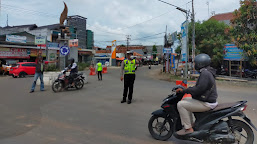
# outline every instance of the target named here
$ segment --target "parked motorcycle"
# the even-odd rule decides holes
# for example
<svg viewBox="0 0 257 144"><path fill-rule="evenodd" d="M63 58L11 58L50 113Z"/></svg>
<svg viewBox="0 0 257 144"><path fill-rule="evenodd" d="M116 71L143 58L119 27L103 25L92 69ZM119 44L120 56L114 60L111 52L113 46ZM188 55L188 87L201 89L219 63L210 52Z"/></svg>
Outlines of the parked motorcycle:
<svg viewBox="0 0 257 144"><path fill-rule="evenodd" d="M247 144L253 144L254 140L254 134L250 126L252 126L257 132L257 128L253 125L251 121L243 112L246 109L247 105L246 106L247 101L240 101L232 103L226 103L220 104L214 109L206 112L200 113L194 113L196 119L195 123L193 127L194 131L193 133L181 136L175 133L183 128L182 127L179 113L177 109L177 103L182 99L183 95L175 93L176 89L180 88L184 89L184 86L178 86L173 88L172 93L168 97L164 99L161 107L163 108L153 112L148 124L148 128L150 133L152 137L158 140L167 140L173 135L178 139L198 142L215 144L219 143L224 144L238 143ZM246 121L245 122L234 118L238 116L242 118Z"/></svg>
<svg viewBox="0 0 257 144"><path fill-rule="evenodd" d="M52 90L55 92L59 92L63 90L64 89L68 90L69 88L73 88L71 84L69 84L69 76L66 75L67 69L66 69L62 71L61 70L61 74L59 74L57 79L56 79L52 85ZM82 89L84 85L84 81L85 77L83 77L83 73L78 73L74 79L74 85L76 89Z"/></svg>
<svg viewBox="0 0 257 144"><path fill-rule="evenodd" d="M254 79L256 79L257 77L257 70L253 70L245 69L243 72L243 77L247 78L250 77Z"/></svg>

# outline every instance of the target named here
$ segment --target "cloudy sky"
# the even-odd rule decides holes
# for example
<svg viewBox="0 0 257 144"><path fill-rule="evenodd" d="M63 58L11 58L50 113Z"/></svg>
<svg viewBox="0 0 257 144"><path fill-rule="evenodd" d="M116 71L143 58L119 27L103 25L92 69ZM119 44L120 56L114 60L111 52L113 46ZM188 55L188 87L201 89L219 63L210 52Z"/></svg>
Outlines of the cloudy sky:
<svg viewBox="0 0 257 144"><path fill-rule="evenodd" d="M110 45L112 40L117 40L119 44L126 44L126 35L131 35L131 39L130 44L142 44L146 45L163 44L163 38L166 25L168 29L167 32L171 33L175 31L180 31L180 26L183 21L185 21L185 15L171 6L163 3L157 0L64 0L67 4L69 10L68 15L80 15L87 18L87 28L94 31L95 37L95 45L103 47ZM59 17L64 7L63 4L63 0L0 0L1 4L0 26L6 26L7 13L9 17L9 26L29 24L36 24L39 26L58 23L59 21ZM195 7L196 19L201 21L206 20L211 16L211 12L215 10L215 14L229 12L239 8L239 0L194 0ZM189 9L191 12L191 0L163 0L185 9ZM208 12L208 7L207 2L209 2L209 15Z"/></svg>

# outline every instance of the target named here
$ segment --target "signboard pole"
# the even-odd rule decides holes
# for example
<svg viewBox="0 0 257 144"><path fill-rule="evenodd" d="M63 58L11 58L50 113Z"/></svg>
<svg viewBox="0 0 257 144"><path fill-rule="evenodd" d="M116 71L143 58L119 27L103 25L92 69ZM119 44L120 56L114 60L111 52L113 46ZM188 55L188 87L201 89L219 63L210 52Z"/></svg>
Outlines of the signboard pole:
<svg viewBox="0 0 257 144"><path fill-rule="evenodd" d="M45 41L46 47L46 60L49 61L48 51L48 47L47 36Z"/></svg>
<svg viewBox="0 0 257 144"><path fill-rule="evenodd" d="M231 60L229 60L229 75L231 78Z"/></svg>
<svg viewBox="0 0 257 144"><path fill-rule="evenodd" d="M239 67L240 73L240 78L242 78L242 60L240 60L240 69Z"/></svg>

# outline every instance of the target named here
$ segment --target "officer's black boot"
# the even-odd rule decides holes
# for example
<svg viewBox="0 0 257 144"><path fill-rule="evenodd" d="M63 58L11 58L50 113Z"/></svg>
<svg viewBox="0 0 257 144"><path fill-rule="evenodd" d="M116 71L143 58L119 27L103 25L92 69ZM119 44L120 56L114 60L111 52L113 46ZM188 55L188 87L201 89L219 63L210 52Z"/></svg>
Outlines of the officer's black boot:
<svg viewBox="0 0 257 144"><path fill-rule="evenodd" d="M126 98L123 97L123 101L122 99L121 103L125 103L126 102Z"/></svg>
<svg viewBox="0 0 257 144"><path fill-rule="evenodd" d="M128 100L127 104L131 104L131 100Z"/></svg>

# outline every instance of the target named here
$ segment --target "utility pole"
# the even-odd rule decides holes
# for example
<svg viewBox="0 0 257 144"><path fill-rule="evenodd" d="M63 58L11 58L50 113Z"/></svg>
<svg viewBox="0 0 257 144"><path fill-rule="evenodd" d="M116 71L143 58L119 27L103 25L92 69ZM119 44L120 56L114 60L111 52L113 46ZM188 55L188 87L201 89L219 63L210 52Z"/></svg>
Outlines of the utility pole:
<svg viewBox="0 0 257 144"><path fill-rule="evenodd" d="M192 34L192 68L194 73L195 71L194 63L195 53L195 19L194 6L194 2L193 4L194 0L192 0L192 29L193 27Z"/></svg>
<svg viewBox="0 0 257 144"><path fill-rule="evenodd" d="M208 19L209 17L209 2L205 3L208 5Z"/></svg>
<svg viewBox="0 0 257 144"><path fill-rule="evenodd" d="M8 21L8 13L7 16L7 28L9 26Z"/></svg>
<svg viewBox="0 0 257 144"><path fill-rule="evenodd" d="M166 55L167 54L163 53L163 72L167 73L166 72ZM164 48L167 48L167 24L166 27L164 39Z"/></svg>
<svg viewBox="0 0 257 144"><path fill-rule="evenodd" d="M185 75L187 81L188 79L188 67L189 53L189 31L188 33L189 27L189 22L188 21L189 13L187 10L186 15L186 60L185 73L184 71Z"/></svg>
<svg viewBox="0 0 257 144"><path fill-rule="evenodd" d="M132 35L126 35L127 41L127 50L128 52L129 40L131 40L130 37Z"/></svg>

